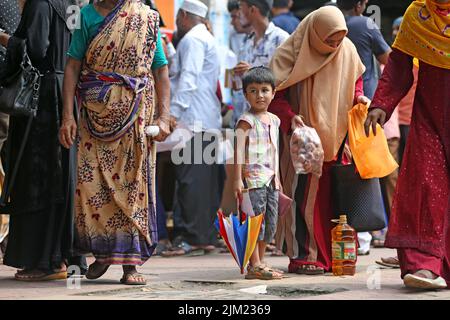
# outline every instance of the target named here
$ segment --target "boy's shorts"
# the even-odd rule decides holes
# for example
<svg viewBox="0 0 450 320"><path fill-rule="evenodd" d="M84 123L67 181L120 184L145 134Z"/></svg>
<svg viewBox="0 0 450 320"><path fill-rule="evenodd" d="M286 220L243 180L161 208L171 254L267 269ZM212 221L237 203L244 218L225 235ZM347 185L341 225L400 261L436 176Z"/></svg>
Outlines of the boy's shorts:
<svg viewBox="0 0 450 320"><path fill-rule="evenodd" d="M269 244L274 239L276 231L278 218L278 201L279 193L272 184L269 185L262 188L252 189L249 190L249 195L252 206L255 213L257 215L265 213L265 217L261 226L261 230L258 239L260 241L264 241Z"/></svg>

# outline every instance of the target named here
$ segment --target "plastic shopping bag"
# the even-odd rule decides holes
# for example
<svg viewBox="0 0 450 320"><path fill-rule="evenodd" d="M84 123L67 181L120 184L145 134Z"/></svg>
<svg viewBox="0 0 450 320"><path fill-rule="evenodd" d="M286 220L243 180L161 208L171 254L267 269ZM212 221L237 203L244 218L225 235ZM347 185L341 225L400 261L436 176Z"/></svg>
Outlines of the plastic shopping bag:
<svg viewBox="0 0 450 320"><path fill-rule="evenodd" d="M320 177L322 174L322 169L324 158L324 152L320 138L315 129L304 125L298 128L294 131L290 141L290 148L292 161L296 174L313 174Z"/></svg>
<svg viewBox="0 0 450 320"><path fill-rule="evenodd" d="M365 179L376 178L381 178L387 176L397 169L398 165L389 150L386 137L384 131L380 125L377 125L377 133L375 137L370 129L370 134L368 138L365 133L364 126L368 112L368 105L358 104L353 109L348 112L349 132L349 143L355 164L360 174L361 178Z"/></svg>

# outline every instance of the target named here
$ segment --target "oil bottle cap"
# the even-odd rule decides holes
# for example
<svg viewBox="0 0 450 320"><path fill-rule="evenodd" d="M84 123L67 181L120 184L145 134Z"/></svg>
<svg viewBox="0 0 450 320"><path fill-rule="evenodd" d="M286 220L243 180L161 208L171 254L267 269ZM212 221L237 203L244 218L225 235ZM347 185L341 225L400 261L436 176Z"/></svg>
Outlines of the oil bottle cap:
<svg viewBox="0 0 450 320"><path fill-rule="evenodd" d="M339 219L334 219L330 220L334 223L341 224L346 224L347 222L347 216L345 215L341 215L340 214Z"/></svg>

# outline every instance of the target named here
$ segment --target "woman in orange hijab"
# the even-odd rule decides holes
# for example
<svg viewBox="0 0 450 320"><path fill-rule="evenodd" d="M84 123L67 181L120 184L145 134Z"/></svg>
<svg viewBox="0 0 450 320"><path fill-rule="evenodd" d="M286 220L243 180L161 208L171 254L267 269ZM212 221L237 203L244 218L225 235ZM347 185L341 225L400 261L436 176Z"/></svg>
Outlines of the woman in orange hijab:
<svg viewBox="0 0 450 320"><path fill-rule="evenodd" d="M450 171L450 0L423 0L413 2L407 10L389 60L375 95L366 123L366 134L377 122L382 125L388 120L397 104L408 92L413 83L413 56L419 59L419 75L414 104L411 125L395 196L385 246L397 249L404 284L409 287L428 289L441 289L450 284L450 222L449 217Z"/></svg>
<svg viewBox="0 0 450 320"><path fill-rule="evenodd" d="M290 258L289 272L305 274L320 274L331 270L331 234L333 214L332 206L330 169L346 136L348 126L347 113L357 101L366 102L367 98L363 96L361 77L365 69L354 46L346 36L347 30L345 19L340 10L332 6L326 6L315 11L306 17L298 28L284 44L278 48L271 63L271 67L277 79L277 96L269 110L281 117L284 136L282 140L281 173L284 192L295 200L290 214L284 215L279 225L278 235L285 235L277 239L279 245L284 239L287 249L287 253ZM296 127L301 121L299 115L303 117L305 124L316 129L321 139L325 153L325 161L321 178L311 175L295 175L292 165L288 148L291 129Z"/></svg>

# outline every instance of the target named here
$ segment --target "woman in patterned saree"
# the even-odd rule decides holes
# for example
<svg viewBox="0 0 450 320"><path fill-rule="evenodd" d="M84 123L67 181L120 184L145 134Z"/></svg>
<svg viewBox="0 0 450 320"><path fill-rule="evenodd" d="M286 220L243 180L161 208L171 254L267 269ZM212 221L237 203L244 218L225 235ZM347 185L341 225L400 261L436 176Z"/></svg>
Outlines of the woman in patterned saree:
<svg viewBox="0 0 450 320"><path fill-rule="evenodd" d="M106 0L85 6L81 11L80 26L74 34L69 52L70 57L65 71L63 123L60 132L60 141L66 148L76 142L78 147L78 178L75 199L77 238L77 247L80 251L93 253L97 261L90 265L86 278L91 279L100 278L112 264L123 265L124 275L120 281L125 284L146 284L144 277L137 272L136 265L141 265L150 258L157 243L157 235L154 190L154 169L155 151L153 143L145 134L145 127L157 124L160 128L160 134L152 140L163 141L169 133L169 83L167 61L164 55L159 30L159 15L139 1L129 0ZM78 124L74 115L73 99L76 90L80 114Z"/></svg>

